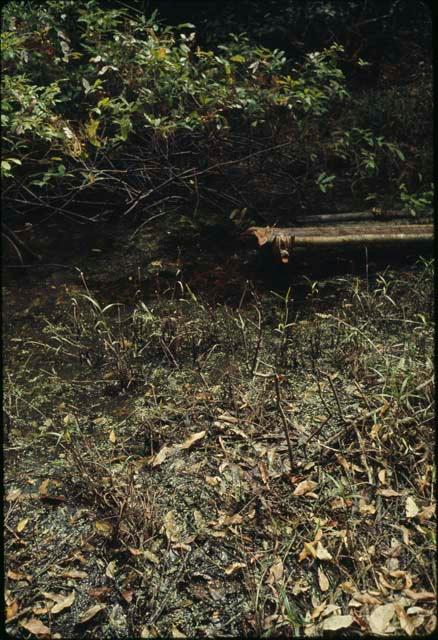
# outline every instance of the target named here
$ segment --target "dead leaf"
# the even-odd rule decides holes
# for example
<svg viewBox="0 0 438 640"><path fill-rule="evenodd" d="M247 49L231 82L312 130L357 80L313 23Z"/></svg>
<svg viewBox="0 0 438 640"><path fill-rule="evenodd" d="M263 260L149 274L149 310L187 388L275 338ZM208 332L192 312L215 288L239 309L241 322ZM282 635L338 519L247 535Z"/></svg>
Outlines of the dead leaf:
<svg viewBox="0 0 438 640"><path fill-rule="evenodd" d="M436 594L432 592L425 591L415 592L410 589L406 588L403 592L411 599L416 600L414 601L431 600L436 600Z"/></svg>
<svg viewBox="0 0 438 640"><path fill-rule="evenodd" d="M362 604L375 605L379 605L382 603L381 602L378 598L367 593L363 593L355 592L353 595L354 600Z"/></svg>
<svg viewBox="0 0 438 640"><path fill-rule="evenodd" d="M332 556L328 551L320 542L317 543L316 552L316 557L321 560L332 560Z"/></svg>
<svg viewBox="0 0 438 640"><path fill-rule="evenodd" d="M116 442L116 434L114 430L112 429L109 434L109 441L113 444L117 443Z"/></svg>
<svg viewBox="0 0 438 640"><path fill-rule="evenodd" d="M175 448L180 449L187 449L191 447L196 442L205 437L206 431L204 430L205 431L198 432L192 435L186 439L183 443L175 445Z"/></svg>
<svg viewBox="0 0 438 640"><path fill-rule="evenodd" d="M205 479L208 485L213 486L217 486L219 483L220 485L220 478L216 476L214 477L210 476L206 476Z"/></svg>
<svg viewBox="0 0 438 640"><path fill-rule="evenodd" d="M171 542L176 542L180 541L181 535L180 529L176 523L175 518L175 514L173 510L167 512L163 519L163 525L161 531L165 533L167 538Z"/></svg>
<svg viewBox="0 0 438 640"><path fill-rule="evenodd" d="M266 465L263 461L259 461L258 465L263 483L269 487L269 475L268 470Z"/></svg>
<svg viewBox="0 0 438 640"><path fill-rule="evenodd" d="M407 614L403 606L399 604L395 604L395 610L400 623L401 628L410 636L415 632L415 627L411 619Z"/></svg>
<svg viewBox="0 0 438 640"><path fill-rule="evenodd" d="M132 547L128 547L129 552L130 550L131 555L136 556L142 555L144 553L141 549L137 549Z"/></svg>
<svg viewBox="0 0 438 640"><path fill-rule="evenodd" d="M381 605L376 607L372 612L368 619L368 623L373 634L383 635L386 629L390 623L394 615L395 611L395 605L390 603L390 604Z"/></svg>
<svg viewBox="0 0 438 640"><path fill-rule="evenodd" d="M121 595L127 603L131 603L134 595L134 591L132 590L125 590L121 592Z"/></svg>
<svg viewBox="0 0 438 640"><path fill-rule="evenodd" d="M428 520L432 518L436 512L436 506L434 503L423 509L418 513L418 519L422 522Z"/></svg>
<svg viewBox="0 0 438 640"><path fill-rule="evenodd" d="M304 480L297 485L293 493L293 495L298 496L304 495L314 490L318 485L318 483L311 480Z"/></svg>
<svg viewBox="0 0 438 640"><path fill-rule="evenodd" d="M171 630L173 639L174 638L186 638L186 635L181 632L175 625L173 625Z"/></svg>
<svg viewBox="0 0 438 640"><path fill-rule="evenodd" d="M8 620L13 617L17 615L19 609L17 600L13 600L6 608L6 620Z"/></svg>
<svg viewBox="0 0 438 640"><path fill-rule="evenodd" d="M35 635L50 635L50 629L39 620L34 618L27 621L20 622L20 626L24 628L31 633Z"/></svg>
<svg viewBox="0 0 438 640"><path fill-rule="evenodd" d="M242 515L238 514L229 515L222 513L217 522L212 524L217 528L223 526L227 526L239 524L242 524L243 520Z"/></svg>
<svg viewBox="0 0 438 640"><path fill-rule="evenodd" d="M269 575L267 580L268 584L273 585L278 582L282 579L284 570L283 563L281 558L277 558L270 568Z"/></svg>
<svg viewBox="0 0 438 640"><path fill-rule="evenodd" d="M311 619L317 619L327 607L327 603L325 601L319 605L316 606L311 613L310 616Z"/></svg>
<svg viewBox="0 0 438 640"><path fill-rule="evenodd" d="M7 502L12 502L18 499L21 495L21 491L18 487L18 489L12 489L6 494L5 498Z"/></svg>
<svg viewBox="0 0 438 640"><path fill-rule="evenodd" d="M408 496L406 500L406 517L409 518L413 518L420 512L419 508L412 497Z"/></svg>
<svg viewBox="0 0 438 640"><path fill-rule="evenodd" d="M235 572L241 568L243 568L246 566L245 563L240 562L237 562L233 563L225 569L225 574L227 575L231 575Z"/></svg>
<svg viewBox="0 0 438 640"><path fill-rule="evenodd" d="M54 605L51 609L51 614L56 614L71 606L73 603L75 599L75 592L73 591L61 601Z"/></svg>
<svg viewBox="0 0 438 640"><path fill-rule="evenodd" d="M113 532L113 528L111 524L107 521L103 520L98 520L94 522L95 529L101 534L105 536L111 536Z"/></svg>
<svg viewBox="0 0 438 640"><path fill-rule="evenodd" d="M375 492L379 495L381 495L385 497L397 497L403 495L398 492L390 488L386 489L379 489Z"/></svg>
<svg viewBox="0 0 438 640"><path fill-rule="evenodd" d="M325 619L322 624L323 631L335 631L343 628L347 628L353 624L354 620L351 615L335 615Z"/></svg>
<svg viewBox="0 0 438 640"><path fill-rule="evenodd" d="M114 579L115 577L115 573L117 562L118 561L114 560L110 562L109 562L107 566L105 571L105 575L109 578Z"/></svg>
<svg viewBox="0 0 438 640"><path fill-rule="evenodd" d="M299 562L303 561L305 559L309 556L313 558L315 558L318 556L314 547L314 543L304 542L304 545L302 550L300 553L298 558Z"/></svg>
<svg viewBox="0 0 438 640"><path fill-rule="evenodd" d="M154 564L159 565L160 563L158 556L149 550L145 550L144 553L144 557L148 560Z"/></svg>
<svg viewBox="0 0 438 640"><path fill-rule="evenodd" d="M218 416L218 420L231 424L235 424L239 422L238 418L235 417L228 414L222 414Z"/></svg>
<svg viewBox="0 0 438 640"><path fill-rule="evenodd" d="M166 458L170 453L174 452L175 448L173 447L169 447L165 445L160 450L153 458L152 461L152 466L154 467L159 465L163 463Z"/></svg>
<svg viewBox="0 0 438 640"><path fill-rule="evenodd" d="M79 620L79 624L84 624L91 620L94 617L100 612L105 609L106 609L106 605L101 604L97 604L89 608L80 616Z"/></svg>
<svg viewBox="0 0 438 640"><path fill-rule="evenodd" d="M368 515L366 514L372 515L376 512L376 508L373 504L367 503L365 499L364 498L360 498L359 503L359 510L361 514Z"/></svg>
<svg viewBox="0 0 438 640"><path fill-rule="evenodd" d="M25 529L28 523L29 519L30 518L23 518L25 519L21 519L18 523L16 529L17 532L20 533Z"/></svg>
<svg viewBox="0 0 438 640"><path fill-rule="evenodd" d="M88 574L84 571L74 569L61 573L61 577L63 577L75 579L80 579L87 578Z"/></svg>
<svg viewBox="0 0 438 640"><path fill-rule="evenodd" d="M17 581L21 580L25 580L29 582L31 581L31 576L25 574L21 572L16 572L12 570L8 570L7 573L7 577L12 580Z"/></svg>
<svg viewBox="0 0 438 640"><path fill-rule="evenodd" d="M62 602L65 598L64 594L59 594L51 592L41 592L44 597L57 603L58 603Z"/></svg>
<svg viewBox="0 0 438 640"><path fill-rule="evenodd" d="M318 567L318 579L320 588L322 592L324 592L328 591L330 585L327 577L321 567Z"/></svg>

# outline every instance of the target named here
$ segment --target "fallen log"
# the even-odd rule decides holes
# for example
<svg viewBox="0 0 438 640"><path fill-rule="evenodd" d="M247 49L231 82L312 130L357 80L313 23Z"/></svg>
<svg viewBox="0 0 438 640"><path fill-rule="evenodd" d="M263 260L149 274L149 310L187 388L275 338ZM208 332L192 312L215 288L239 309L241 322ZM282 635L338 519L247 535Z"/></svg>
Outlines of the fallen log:
<svg viewBox="0 0 438 640"><path fill-rule="evenodd" d="M293 247L332 247L344 245L359 245L366 246L371 244L402 243L433 240L433 224L415 225L402 224L398 225L391 225L387 223L361 225L306 227L274 228L270 227L252 227L242 234L242 240L255 241L258 248L267 245L271 245L275 257L280 260L283 264L287 264Z"/></svg>
<svg viewBox="0 0 438 640"><path fill-rule="evenodd" d="M412 220L412 215L408 212L393 210L387 210L371 209L373 210L360 212L351 212L324 214L316 215L300 216L296 219L298 223L303 224L315 223L338 222L377 220L385 220L408 219ZM432 218L433 212L428 213L426 216L422 216L421 220L425 217Z"/></svg>

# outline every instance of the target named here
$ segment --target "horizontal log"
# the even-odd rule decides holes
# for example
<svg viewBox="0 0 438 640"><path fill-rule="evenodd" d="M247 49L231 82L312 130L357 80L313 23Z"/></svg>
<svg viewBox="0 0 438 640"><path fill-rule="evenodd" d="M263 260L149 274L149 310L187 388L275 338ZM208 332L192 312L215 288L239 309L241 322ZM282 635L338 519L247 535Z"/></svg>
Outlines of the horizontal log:
<svg viewBox="0 0 438 640"><path fill-rule="evenodd" d="M408 219L412 220L412 216L410 213L402 211L374 211L336 213L316 215L300 216L297 218L297 222L305 224L314 223L336 222L378 220ZM427 213L427 217L433 217L433 211Z"/></svg>
<svg viewBox="0 0 438 640"><path fill-rule="evenodd" d="M318 238L329 237L334 238L351 237L356 237L364 238L372 237L381 238L384 242L386 237L391 237L395 235L412 236L425 236L428 240L433 238L433 224L417 225L398 225L383 223L378 224L313 227L290 227L286 228L268 227L252 227L242 234L243 238L255 237L259 246L272 242L277 238L294 238L296 244L299 238L309 238L313 237Z"/></svg>
<svg viewBox="0 0 438 640"><path fill-rule="evenodd" d="M294 240L294 246L307 246L316 245L325 246L347 244L361 245L371 243L376 244L380 243L426 241L433 239L433 233L423 232L421 233L375 233L356 235L322 236L296 236Z"/></svg>
<svg viewBox="0 0 438 640"><path fill-rule="evenodd" d="M271 245L275 256L285 265L289 260L290 253L294 247L320 246L325 247L347 245L362 245L390 243L398 243L403 244L409 242L433 240L433 225L396 225L386 223L382 224L374 224L338 226L274 228L268 227L252 227L242 234L242 240L255 240L258 246Z"/></svg>

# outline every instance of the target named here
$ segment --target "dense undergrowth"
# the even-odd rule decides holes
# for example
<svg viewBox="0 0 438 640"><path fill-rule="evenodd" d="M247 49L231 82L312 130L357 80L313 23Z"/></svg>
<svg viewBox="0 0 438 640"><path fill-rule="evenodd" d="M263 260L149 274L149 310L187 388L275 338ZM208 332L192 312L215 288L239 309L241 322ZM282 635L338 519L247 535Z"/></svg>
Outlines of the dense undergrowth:
<svg viewBox="0 0 438 640"><path fill-rule="evenodd" d="M350 76L369 64L333 39L322 48L289 60L281 50L263 47L243 33L231 35L209 47L198 43L196 27L188 23L174 27L163 25L157 16L126 8L104 8L95 0L80 4L69 0L51 0L45 3L8 2L3 10L2 43L2 166L5 236L20 256L19 235L41 220L58 216L60 226L64 217L79 221L123 213L140 220L172 208L193 214L217 211L246 225L256 213L269 221L288 222L302 212L336 210L340 206L400 207L417 216L431 205L431 69L428 49L412 43L410 56L415 59L416 73L408 73L403 59L373 88L352 87Z"/></svg>

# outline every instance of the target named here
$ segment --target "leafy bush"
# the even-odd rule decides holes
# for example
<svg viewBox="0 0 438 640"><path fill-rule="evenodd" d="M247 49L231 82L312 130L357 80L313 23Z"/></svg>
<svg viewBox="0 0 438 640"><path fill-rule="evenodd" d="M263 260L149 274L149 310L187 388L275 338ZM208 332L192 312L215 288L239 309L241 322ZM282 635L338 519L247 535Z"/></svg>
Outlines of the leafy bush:
<svg viewBox="0 0 438 640"><path fill-rule="evenodd" d="M91 190L117 210L149 209L169 201L225 210L238 207L273 208L279 211L293 198L303 210L324 194L345 194L345 183L364 186L361 196L376 190L379 183L397 179L406 161L403 151L383 135L354 125L345 130L339 119L354 106L341 69L343 47L337 44L306 55L301 63L292 65L280 50L254 45L245 34L231 34L226 42L209 51L200 46L194 26L188 23L173 27L161 25L155 13L150 16L124 8L104 9L94 0L79 5L71 0L50 0L42 5L11 2L4 8L2 42L2 121L4 136L1 164L7 210L27 216L30 210L47 206L74 217Z"/></svg>

